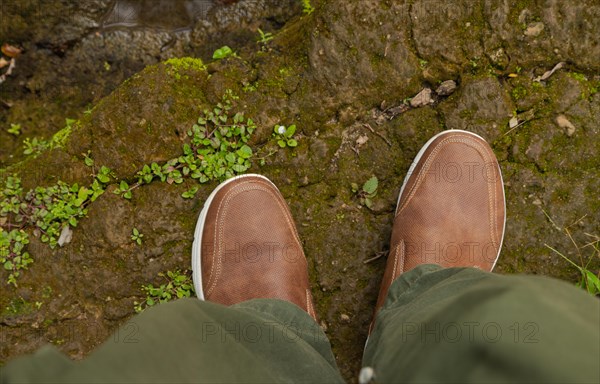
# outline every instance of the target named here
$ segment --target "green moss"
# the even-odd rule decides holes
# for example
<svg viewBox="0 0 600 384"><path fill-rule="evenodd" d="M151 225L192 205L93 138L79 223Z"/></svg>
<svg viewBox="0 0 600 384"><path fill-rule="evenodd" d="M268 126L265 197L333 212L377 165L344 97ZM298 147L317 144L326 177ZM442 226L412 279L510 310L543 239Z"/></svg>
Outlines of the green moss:
<svg viewBox="0 0 600 384"><path fill-rule="evenodd" d="M292 68L288 67L283 67L279 69L279 74L282 76L288 76L288 75L292 70Z"/></svg>
<svg viewBox="0 0 600 384"><path fill-rule="evenodd" d="M164 62L167 67L167 73L172 76L179 80L183 77L183 78L187 79L190 77L187 75L182 75L181 72L184 71L194 71L199 72L206 71L206 66L201 59L188 57L184 57L182 58L171 58Z"/></svg>
<svg viewBox="0 0 600 384"><path fill-rule="evenodd" d="M19 315L23 315L31 313L35 311L37 306L36 303L29 302L21 297L17 297L19 298L14 298L9 302L8 306L3 309L1 316Z"/></svg>
<svg viewBox="0 0 600 384"><path fill-rule="evenodd" d="M473 117L474 113L475 112L471 109L464 109L459 112L459 117L461 117L463 119L470 119Z"/></svg>
<svg viewBox="0 0 600 384"><path fill-rule="evenodd" d="M165 61L164 64L170 66L176 70L189 70L204 71L206 70L206 66L201 59L188 57L181 58L172 58Z"/></svg>
<svg viewBox="0 0 600 384"><path fill-rule="evenodd" d="M54 322L54 320L49 318L46 318L42 323L42 327L45 328L46 328L53 324Z"/></svg>
<svg viewBox="0 0 600 384"><path fill-rule="evenodd" d="M571 72L567 74L569 75L569 76L581 82L587 82L588 80L586 76L584 74L575 72Z"/></svg>
<svg viewBox="0 0 600 384"><path fill-rule="evenodd" d="M553 191L552 196L552 200L555 201L567 202L569 199L571 192L569 189L560 188Z"/></svg>
<svg viewBox="0 0 600 384"><path fill-rule="evenodd" d="M63 148L71 134L72 130L72 125L75 121L76 120L67 119L67 126L62 129L54 134L52 138L52 142L51 146L52 148L61 147Z"/></svg>
<svg viewBox="0 0 600 384"><path fill-rule="evenodd" d="M523 86L519 85L512 89L511 94L513 100L517 101L522 99L527 96L528 92L526 88Z"/></svg>

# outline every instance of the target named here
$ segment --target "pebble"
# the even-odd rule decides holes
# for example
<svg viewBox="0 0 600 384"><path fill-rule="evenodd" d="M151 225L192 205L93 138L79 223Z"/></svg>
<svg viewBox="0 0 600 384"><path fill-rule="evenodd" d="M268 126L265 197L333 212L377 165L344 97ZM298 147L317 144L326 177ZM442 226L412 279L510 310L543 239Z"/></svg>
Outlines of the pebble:
<svg viewBox="0 0 600 384"><path fill-rule="evenodd" d="M561 114L561 115L557 116L556 121L559 126L560 127L565 131L566 135L570 137L574 134L576 129L574 125L568 120L566 116Z"/></svg>
<svg viewBox="0 0 600 384"><path fill-rule="evenodd" d="M365 136L361 135L356 140L356 145L360 147L361 146L365 144L369 139L368 136L364 135Z"/></svg>
<svg viewBox="0 0 600 384"><path fill-rule="evenodd" d="M456 90L457 86L456 82L453 80L447 80L443 82L442 82L435 92L440 96L447 96L451 94Z"/></svg>
<svg viewBox="0 0 600 384"><path fill-rule="evenodd" d="M529 24L527 28L524 33L526 36L533 37L537 37L543 31L545 27L543 23L541 22L535 22L530 24Z"/></svg>
<svg viewBox="0 0 600 384"><path fill-rule="evenodd" d="M349 315L345 314L341 314L340 318L342 322L349 322L350 320L350 319Z"/></svg>
<svg viewBox="0 0 600 384"><path fill-rule="evenodd" d="M427 105L433 103L433 100L431 96L432 92L433 91L429 88L425 88L414 97L412 99L410 102L411 107L415 108Z"/></svg>
<svg viewBox="0 0 600 384"><path fill-rule="evenodd" d="M71 242L73 234L73 231L71 230L69 225L65 225L62 229L60 236L57 242L60 247L62 247L67 244Z"/></svg>

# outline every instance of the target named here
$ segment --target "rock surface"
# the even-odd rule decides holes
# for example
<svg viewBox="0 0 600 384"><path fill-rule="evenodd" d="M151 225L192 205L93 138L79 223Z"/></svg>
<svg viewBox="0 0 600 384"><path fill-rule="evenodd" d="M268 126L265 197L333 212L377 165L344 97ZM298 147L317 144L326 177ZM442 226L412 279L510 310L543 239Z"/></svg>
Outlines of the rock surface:
<svg viewBox="0 0 600 384"><path fill-rule="evenodd" d="M1 122L25 124L23 136L14 138L1 129L3 173L19 172L27 188L63 181L89 183L92 177L81 156L89 150L97 164L111 167L119 179L131 178L145 163L165 161L179 155L186 133L203 109L215 105L228 88L241 97L234 105L256 121L258 129L250 143L256 150L275 150L262 166L257 160L250 171L267 175L279 186L292 210L308 256L313 293L340 368L346 380L355 381L386 258L363 262L388 250L394 207L403 177L419 148L434 134L444 129L467 129L489 140L502 167L508 208L506 234L496 273L531 273L578 281L578 271L544 245L551 246L577 262L580 251L590 271L599 270L599 260L586 245L600 236L598 191L600 187L600 92L600 5L595 1L519 1L517 7L507 0L397 1L366 0L356 4L340 0L316 2L314 14L291 17L276 7L272 10L286 25L263 48L247 37L253 28L273 25L259 17L235 30L224 15L229 38L222 38L241 56L208 64L208 71L163 63L147 67L115 89L116 85L147 65L174 55L197 54L208 59L201 47L217 48L205 42L202 22L188 36L161 53L154 50L169 41L160 32L147 41L132 31L121 41L80 35L107 7L108 2L82 3L84 16L46 26L37 25L33 11L13 20L0 36L25 47L22 71L2 85L2 99ZM71 242L53 251L32 235L29 250L36 260L19 280L19 288L5 285L6 271L0 271L2 283L0 330L3 336L0 357L4 361L51 341L72 357L81 358L134 315L133 302L142 300L141 284L162 282L158 272L188 268L195 220L214 183L202 186L194 199L186 200L180 196L193 185L187 181L180 185L155 182L136 189L130 201L108 192L90 206L88 216L73 231ZM51 150L34 159L19 154L22 137L50 136L66 118L78 115L80 121L64 148ZM448 79L459 84L454 93L434 104L375 119L372 111L385 105L398 106L425 87L435 88ZM298 125L298 147L278 150L270 138L274 124ZM380 181L372 211L360 205L349 184L363 183L374 174ZM570 137L557 124L556 116L565 115L576 130ZM96 81L105 60L120 71ZM569 63L544 81L533 81L560 62ZM134 226L147 236L139 247L129 239ZM528 25L539 21L545 25L537 36L523 34ZM509 129L511 117L527 116L524 123ZM77 42L61 53L60 47L71 40ZM85 104L94 102L90 113L82 114ZM245 10L249 2L242 1L234 6ZM579 249L572 244L564 229L568 229ZM126 50L143 40L149 44ZM24 303L42 302L39 308Z"/></svg>

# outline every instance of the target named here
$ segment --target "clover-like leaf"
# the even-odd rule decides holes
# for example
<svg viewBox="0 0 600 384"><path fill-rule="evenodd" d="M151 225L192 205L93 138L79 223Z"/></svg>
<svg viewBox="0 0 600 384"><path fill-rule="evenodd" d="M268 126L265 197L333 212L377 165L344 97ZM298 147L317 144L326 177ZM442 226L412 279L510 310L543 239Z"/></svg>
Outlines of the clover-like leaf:
<svg viewBox="0 0 600 384"><path fill-rule="evenodd" d="M285 136L289 138L291 138L294 134L296 131L296 127L295 125L291 125L286 129L285 134Z"/></svg>
<svg viewBox="0 0 600 384"><path fill-rule="evenodd" d="M247 145L243 145L240 149L235 152L242 158L245 159L252 157L253 152L251 148Z"/></svg>
<svg viewBox="0 0 600 384"><path fill-rule="evenodd" d="M233 50L228 46L224 46L216 50L213 54L213 59L223 59L228 57L234 54Z"/></svg>
<svg viewBox="0 0 600 384"><path fill-rule="evenodd" d="M376 176L372 176L370 179L365 182L362 188L364 192L370 195L375 193L378 187L378 180Z"/></svg>

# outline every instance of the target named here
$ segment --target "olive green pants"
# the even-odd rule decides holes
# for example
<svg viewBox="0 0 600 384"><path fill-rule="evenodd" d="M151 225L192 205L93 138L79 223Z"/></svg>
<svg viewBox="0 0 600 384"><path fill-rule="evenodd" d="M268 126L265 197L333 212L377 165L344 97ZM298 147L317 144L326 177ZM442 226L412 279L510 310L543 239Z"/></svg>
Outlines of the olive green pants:
<svg viewBox="0 0 600 384"><path fill-rule="evenodd" d="M600 382L600 300L574 287L554 279L529 276L501 276L469 268L444 269L433 265L424 265L404 274L393 283L365 349L361 374L363 381L382 382L554 382L567 383ZM287 382L329 383L343 381L337 369L327 338L318 325L301 309L284 301L261 299L253 300L229 307L193 299L184 299L150 309L128 322L128 337L109 340L81 362L73 362L52 347L43 348L33 355L15 360L2 369L2 382L86 382L111 383L138 382L142 383L165 382L254 382L258 383Z"/></svg>

